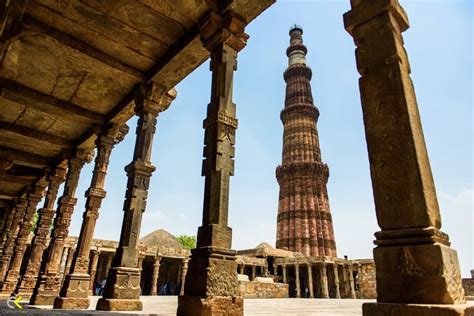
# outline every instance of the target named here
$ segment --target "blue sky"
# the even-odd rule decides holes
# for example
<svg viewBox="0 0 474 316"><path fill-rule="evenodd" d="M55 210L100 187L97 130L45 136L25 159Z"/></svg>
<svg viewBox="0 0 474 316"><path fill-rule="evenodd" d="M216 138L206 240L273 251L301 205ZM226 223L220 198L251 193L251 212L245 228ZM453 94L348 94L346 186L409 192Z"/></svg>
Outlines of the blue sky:
<svg viewBox="0 0 474 316"><path fill-rule="evenodd" d="M288 30L291 24L301 24L304 29L304 41L309 50L307 60L313 71L312 85L315 102L321 113L318 124L323 160L329 165L330 175L328 188L339 256L347 255L351 258L372 258L373 234L377 230L358 86L358 74L356 70L353 40L343 28L342 14L349 9L349 1L327 1L279 1L248 26L247 32L250 36L247 47L240 53L234 81L234 97L240 126L237 131L235 175L231 180L229 223L233 230L233 249L251 248L264 240L274 245L278 196L275 168L281 161L283 126L278 116L283 106L285 86L282 74L287 65ZM406 1L401 1L409 16L412 27L404 34L429 154L443 219L443 230L450 235L452 245L458 252L463 276L469 275L469 269L474 268L473 255L473 135L472 131L473 47L472 21L474 9L471 1ZM157 169L152 178L147 209L143 216L142 235L163 227L173 234L195 234L201 222L203 188L204 180L201 176L203 137L202 123L210 96L211 75L207 61L177 86L178 96L168 111L159 116L153 151L153 162ZM136 119L129 122L131 132L112 154L106 186L107 193L95 231L95 238L118 240L123 214L122 209L127 177L122 168L131 161L133 150ZM93 163L84 168L78 191L79 200L73 218L70 234L78 236L85 203L83 193L90 183Z"/></svg>

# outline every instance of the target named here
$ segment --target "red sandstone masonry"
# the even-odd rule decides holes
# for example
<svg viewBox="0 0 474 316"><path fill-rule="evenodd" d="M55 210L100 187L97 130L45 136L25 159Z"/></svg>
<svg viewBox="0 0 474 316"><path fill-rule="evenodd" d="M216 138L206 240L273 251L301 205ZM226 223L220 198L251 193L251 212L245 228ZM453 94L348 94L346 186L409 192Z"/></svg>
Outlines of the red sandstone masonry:
<svg viewBox="0 0 474 316"><path fill-rule="evenodd" d="M280 188L277 230L277 248L300 252L308 256L336 256L336 250L326 186L329 174L327 166L322 162L316 125L319 114L318 109L314 106L310 83L312 72L305 62L305 57L307 50L302 41L302 29L297 27L290 31L290 45L287 51L289 59L289 66L284 73L284 78L287 84L286 89L285 107L281 113L281 118L284 125L282 164L277 168L276 173Z"/></svg>

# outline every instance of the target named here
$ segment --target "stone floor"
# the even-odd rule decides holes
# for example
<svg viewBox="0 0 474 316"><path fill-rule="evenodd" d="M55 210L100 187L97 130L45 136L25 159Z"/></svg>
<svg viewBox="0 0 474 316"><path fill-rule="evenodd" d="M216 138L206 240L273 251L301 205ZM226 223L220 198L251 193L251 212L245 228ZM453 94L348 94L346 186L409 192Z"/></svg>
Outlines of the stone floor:
<svg viewBox="0 0 474 316"><path fill-rule="evenodd" d="M248 299L244 301L245 315L261 315L284 316L288 315L301 316L308 315L329 316L352 315L362 315L362 303L374 301L372 300L361 300L343 299L339 300L331 299ZM42 306L38 308L33 308L22 304L24 308L20 310L8 307L6 301L0 301L0 315L19 315L23 314L32 315L84 315L113 314L108 312L94 311L95 305L99 297L91 297L91 301L90 310L86 311L82 310L76 311L72 311L52 310L50 306ZM175 315L177 307L177 296L143 296L141 299L145 310L132 314L153 315ZM120 315L126 315L132 313L113 313ZM472 301L468 305L474 305Z"/></svg>
<svg viewBox="0 0 474 316"><path fill-rule="evenodd" d="M346 299L340 300L318 299L246 299L244 305L245 311L245 315L315 315L323 316L354 315L361 315L361 304L370 300L356 300ZM9 309L5 301L0 302L0 315L16 315L20 314L37 315L86 315L111 314L104 312L94 311L98 297L91 297L90 311L69 311L51 310L51 306L42 306L38 309L23 305L24 309L20 310L16 309ZM177 307L177 297L173 296L143 296L141 299L143 303L144 310L138 314L152 315L175 315ZM120 313L122 315L131 313Z"/></svg>

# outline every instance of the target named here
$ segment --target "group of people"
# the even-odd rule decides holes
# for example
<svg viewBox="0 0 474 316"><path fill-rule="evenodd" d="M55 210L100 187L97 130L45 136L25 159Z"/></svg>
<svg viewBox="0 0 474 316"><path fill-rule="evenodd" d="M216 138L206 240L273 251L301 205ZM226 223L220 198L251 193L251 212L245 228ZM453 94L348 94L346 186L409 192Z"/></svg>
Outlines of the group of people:
<svg viewBox="0 0 474 316"><path fill-rule="evenodd" d="M180 288L173 282L166 282L159 285L158 295L175 295L179 294Z"/></svg>
<svg viewBox="0 0 474 316"><path fill-rule="evenodd" d="M97 296L101 296L105 287L106 283L106 279L104 278L105 279L95 281L94 286L94 294Z"/></svg>

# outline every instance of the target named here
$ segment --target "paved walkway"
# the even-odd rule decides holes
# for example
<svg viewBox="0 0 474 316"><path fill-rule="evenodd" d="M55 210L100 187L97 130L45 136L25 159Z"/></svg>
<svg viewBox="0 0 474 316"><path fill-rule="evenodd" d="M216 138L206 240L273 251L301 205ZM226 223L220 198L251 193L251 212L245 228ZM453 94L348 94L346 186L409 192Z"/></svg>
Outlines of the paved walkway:
<svg viewBox="0 0 474 316"><path fill-rule="evenodd" d="M369 301L367 300L361 300L343 299L339 300L329 299L246 299L244 302L244 311L245 315L256 315L260 316L264 315L281 316L293 315L297 316L302 315L335 316L344 315L362 315L362 303ZM0 305L0 315L16 315L20 314L35 315L90 315L109 314L111 313L95 311L96 303L99 297L92 297L89 311L72 311L52 310L50 306L41 306L40 309L36 308L33 309L26 305L22 311L9 309L4 300ZM121 315L128 314L163 315L176 315L177 303L177 296L141 296L144 308L143 312L125 313L120 313Z"/></svg>

